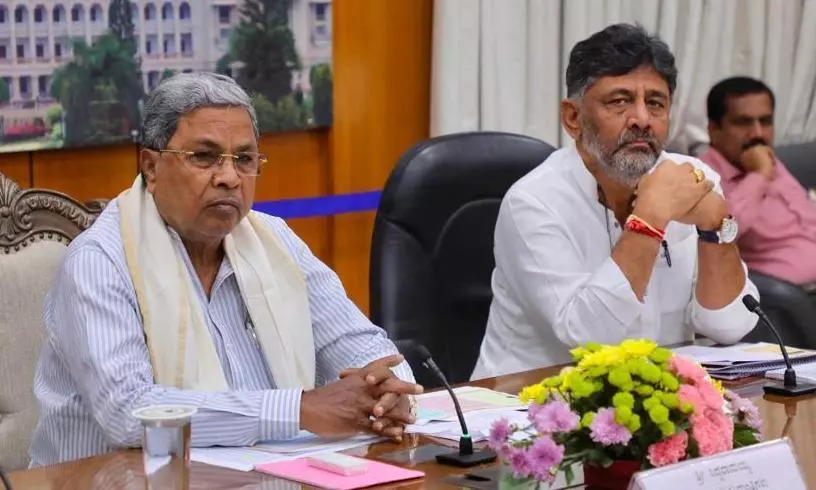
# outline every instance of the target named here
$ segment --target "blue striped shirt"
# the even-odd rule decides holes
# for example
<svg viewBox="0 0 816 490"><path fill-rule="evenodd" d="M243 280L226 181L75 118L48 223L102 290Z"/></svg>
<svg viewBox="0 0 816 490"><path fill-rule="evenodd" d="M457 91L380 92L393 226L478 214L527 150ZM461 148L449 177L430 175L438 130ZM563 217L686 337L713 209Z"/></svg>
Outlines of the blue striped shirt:
<svg viewBox="0 0 816 490"><path fill-rule="evenodd" d="M29 449L32 467L87 457L117 449L141 446L141 423L130 415L134 409L151 404L185 404L199 408L193 420L192 443L196 447L251 445L262 440L293 438L299 431L301 389L276 389L275 381L245 323L245 308L234 273L227 259L223 260L208 299L177 234L171 234L192 278L231 392L215 393L189 391L154 384L135 291L130 278L119 229L118 208L114 200L91 227L71 243L46 300L44 315L46 338L36 372L34 389L39 408L39 420ZM359 367L397 351L382 330L371 323L348 298L336 274L320 262L281 219L260 214L302 269L307 283L316 354L316 385L333 382L344 368ZM405 362L394 370L400 378L414 380L410 369Z"/></svg>

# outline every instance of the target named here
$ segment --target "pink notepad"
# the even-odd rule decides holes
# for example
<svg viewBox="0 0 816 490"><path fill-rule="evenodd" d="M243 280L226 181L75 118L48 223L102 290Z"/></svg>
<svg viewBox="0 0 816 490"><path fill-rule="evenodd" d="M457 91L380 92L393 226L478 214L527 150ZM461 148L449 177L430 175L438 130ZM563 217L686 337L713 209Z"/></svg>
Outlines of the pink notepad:
<svg viewBox="0 0 816 490"><path fill-rule="evenodd" d="M404 469L400 467L367 459L367 471L359 475L345 476L310 466L305 457L300 459L256 465L255 470L281 478L320 487L331 490L351 490L416 478L423 477L425 472Z"/></svg>

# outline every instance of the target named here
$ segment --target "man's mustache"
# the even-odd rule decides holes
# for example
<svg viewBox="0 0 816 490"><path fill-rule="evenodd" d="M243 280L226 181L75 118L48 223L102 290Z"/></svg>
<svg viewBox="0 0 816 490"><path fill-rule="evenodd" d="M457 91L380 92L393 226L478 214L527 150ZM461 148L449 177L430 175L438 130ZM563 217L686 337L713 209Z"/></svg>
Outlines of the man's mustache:
<svg viewBox="0 0 816 490"><path fill-rule="evenodd" d="M623 148L625 146L636 141L647 143L653 152L657 153L661 145L650 130L631 129L623 133L620 138L616 152Z"/></svg>
<svg viewBox="0 0 816 490"><path fill-rule="evenodd" d="M754 138L742 145L742 151L745 151L755 146L771 146L762 138Z"/></svg>

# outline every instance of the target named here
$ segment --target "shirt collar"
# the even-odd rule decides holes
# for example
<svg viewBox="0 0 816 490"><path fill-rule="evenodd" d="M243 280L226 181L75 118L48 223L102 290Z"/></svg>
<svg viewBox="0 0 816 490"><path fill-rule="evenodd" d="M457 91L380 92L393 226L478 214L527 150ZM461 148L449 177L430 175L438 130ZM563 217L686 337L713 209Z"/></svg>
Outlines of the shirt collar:
<svg viewBox="0 0 816 490"><path fill-rule="evenodd" d="M571 171L572 175L581 191L590 202L598 202L599 198L598 191L598 185L594 176L590 173L577 150L574 141L567 149L567 157L569 161L568 165Z"/></svg>
<svg viewBox="0 0 816 490"><path fill-rule="evenodd" d="M733 180L743 175L743 171L730 162L719 152L714 147L709 147L707 151L700 157L703 161L708 162L717 172L723 180L728 181Z"/></svg>
<svg viewBox="0 0 816 490"><path fill-rule="evenodd" d="M216 277L214 284L218 284L234 273L234 271L227 255L225 254ZM178 248L180 253L187 253L186 249L177 231L168 225L165 225L171 238ZM187 254L187 261L189 261L189 254Z"/></svg>

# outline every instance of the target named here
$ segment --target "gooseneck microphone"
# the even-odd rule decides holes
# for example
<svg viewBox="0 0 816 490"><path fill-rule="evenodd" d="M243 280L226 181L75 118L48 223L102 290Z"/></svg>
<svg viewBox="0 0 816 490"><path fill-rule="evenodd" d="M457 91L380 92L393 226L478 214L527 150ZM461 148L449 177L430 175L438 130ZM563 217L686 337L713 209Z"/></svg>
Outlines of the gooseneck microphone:
<svg viewBox="0 0 816 490"><path fill-rule="evenodd" d="M798 383L796 373L790 360L787 350L779 333L762 309L757 299L753 296L749 294L742 297L742 301L746 308L750 311L758 315L761 321L765 324L775 337L782 353L786 367L784 374L784 380L782 385L776 384L768 384L763 387L765 393L788 397L798 396L816 392L816 385L809 383Z"/></svg>
<svg viewBox="0 0 816 490"><path fill-rule="evenodd" d="M461 467L470 467L492 462L496 460L497 456L494 450L488 449L474 451L473 442L466 425L466 422L457 397L448 382L444 374L434 361L429 351L424 346L420 345L416 347L416 352L423 366L430 371L440 380L452 399L462 432L459 442L459 450L455 452L451 453L440 454L436 456L437 463Z"/></svg>

